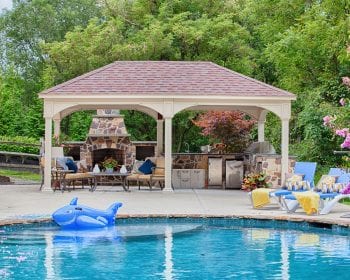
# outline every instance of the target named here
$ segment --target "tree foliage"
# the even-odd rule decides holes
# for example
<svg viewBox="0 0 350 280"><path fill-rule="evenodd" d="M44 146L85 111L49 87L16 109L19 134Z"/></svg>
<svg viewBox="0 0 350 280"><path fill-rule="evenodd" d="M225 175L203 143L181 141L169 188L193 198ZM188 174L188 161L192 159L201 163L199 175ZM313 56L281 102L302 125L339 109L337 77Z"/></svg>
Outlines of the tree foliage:
<svg viewBox="0 0 350 280"><path fill-rule="evenodd" d="M117 60L208 60L295 93L299 98L293 104L290 128L291 152L296 154L300 160L314 160L322 163L335 164L339 160L331 153L339 144L339 140L321 124L323 116L337 110L339 98L349 98L350 91L342 85L341 77L350 76L350 60L346 49L349 45L349 18L350 6L349 1L339 0L310 1L294 0L240 0L236 1L188 0L130 0L15 0L13 9L0 15L0 63L1 67L0 82L0 135L22 135L38 138L43 135L42 102L37 99L37 93L43 89L57 84ZM174 137L179 141L174 144L174 151L185 151L188 142L191 151L196 151L200 145L209 144L209 138L200 135L200 129L191 122L199 112L180 112L173 120ZM155 122L138 112L124 112L129 131L135 140L155 140ZM92 112L78 112L64 119L62 129L69 139L82 140L90 122ZM281 130L279 118L269 113L266 124L266 137L279 151Z"/></svg>
<svg viewBox="0 0 350 280"><path fill-rule="evenodd" d="M198 116L197 120L194 121L195 124L202 129L202 134L211 138L213 142L219 142L225 145L225 150L228 152L240 152L246 149L249 139L249 135L252 128L256 121L249 119L248 116L241 112L237 111L224 111L220 112L214 111L208 111Z"/></svg>

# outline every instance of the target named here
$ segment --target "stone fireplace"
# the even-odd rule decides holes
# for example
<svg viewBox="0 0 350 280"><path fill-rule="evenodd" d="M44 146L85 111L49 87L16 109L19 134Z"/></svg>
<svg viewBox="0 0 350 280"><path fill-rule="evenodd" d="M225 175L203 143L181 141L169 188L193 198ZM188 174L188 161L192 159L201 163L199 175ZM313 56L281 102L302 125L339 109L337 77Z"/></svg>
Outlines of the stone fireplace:
<svg viewBox="0 0 350 280"><path fill-rule="evenodd" d="M80 153L80 159L85 160L88 167L91 168L97 163L98 164L108 157L112 157L118 161L118 165L132 165L135 159L136 148L132 144L130 140L129 135L126 129L123 116L119 114L119 110L97 110L97 115L93 117L86 142L81 146Z"/></svg>

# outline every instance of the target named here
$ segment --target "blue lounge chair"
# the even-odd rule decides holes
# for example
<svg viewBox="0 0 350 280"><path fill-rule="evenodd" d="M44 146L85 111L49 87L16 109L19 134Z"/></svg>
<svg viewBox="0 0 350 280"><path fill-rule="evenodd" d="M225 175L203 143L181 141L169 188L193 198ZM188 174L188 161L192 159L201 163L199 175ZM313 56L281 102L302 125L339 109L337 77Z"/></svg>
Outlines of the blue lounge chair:
<svg viewBox="0 0 350 280"><path fill-rule="evenodd" d="M340 200L344 198L349 198L350 196L349 194L343 194L336 192L327 193L317 192L319 194L320 200L320 209L319 214L324 215L329 213L335 205ZM291 213L295 212L298 208L299 204L296 198L293 194L285 195L282 199L282 203L287 212ZM344 173L344 171L340 170L340 173L328 172L333 174L327 174L330 175L336 175L340 174L340 175L337 179L336 183L340 183L349 184L350 182L350 174L348 173Z"/></svg>
<svg viewBox="0 0 350 280"><path fill-rule="evenodd" d="M314 177L316 169L317 163L315 162L296 162L294 168L294 174L302 174L304 175L303 180L305 181L309 181L310 185L312 189L314 185ZM285 208L284 207L282 203L281 197L292 193L292 191L285 189L281 189L273 191L269 194L271 198L274 198L276 202L280 205L281 208ZM252 206L254 207L253 205L252 196L252 192L249 192L248 194L250 198Z"/></svg>
<svg viewBox="0 0 350 280"><path fill-rule="evenodd" d="M304 181L308 181L310 183L310 187L313 188L314 186L314 177L316 169L317 163L315 162L296 162L295 165L294 170L294 174L302 174L304 175L303 179ZM282 190L277 190L274 192L270 194L277 197L279 197L284 196L292 193L292 191L286 189L280 189Z"/></svg>

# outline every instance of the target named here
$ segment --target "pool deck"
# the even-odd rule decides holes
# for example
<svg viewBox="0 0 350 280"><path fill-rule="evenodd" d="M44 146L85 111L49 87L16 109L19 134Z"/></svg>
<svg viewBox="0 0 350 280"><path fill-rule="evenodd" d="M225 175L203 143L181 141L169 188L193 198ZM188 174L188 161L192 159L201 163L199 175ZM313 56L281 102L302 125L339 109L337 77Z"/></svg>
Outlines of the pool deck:
<svg viewBox="0 0 350 280"><path fill-rule="evenodd" d="M298 221L304 221L338 225L350 227L350 206L344 205L338 203L328 215L320 215L306 216L301 210L291 214L278 209L278 204L272 205L267 208L256 210L251 207L247 193L237 190L206 190L202 189L190 190L177 190L173 192L164 192L157 190L150 191L146 188L140 191L136 188L131 187L131 192L124 192L121 187L99 187L93 194L86 189L67 192L39 192L39 185L0 185L0 225L27 222L46 220L50 218L50 214L60 207L69 203L73 197L79 197L79 203L97 208L104 209L114 202L122 202L123 206L118 213L118 217L225 217L233 217ZM345 215L348 217L340 217Z"/></svg>

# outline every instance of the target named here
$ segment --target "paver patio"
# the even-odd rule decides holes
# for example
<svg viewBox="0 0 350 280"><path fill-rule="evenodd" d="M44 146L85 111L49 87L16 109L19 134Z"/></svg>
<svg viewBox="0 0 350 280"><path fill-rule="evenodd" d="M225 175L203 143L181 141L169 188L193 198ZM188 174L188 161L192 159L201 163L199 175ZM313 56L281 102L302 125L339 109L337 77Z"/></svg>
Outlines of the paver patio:
<svg viewBox="0 0 350 280"><path fill-rule="evenodd" d="M26 220L29 218L34 219L46 219L50 217L50 214L58 208L70 202L73 197L79 197L79 203L102 209L106 208L112 203L118 201L123 203L123 207L119 210L119 217L160 216L202 216L206 217L213 216L228 216L243 217L265 219L277 219L282 220L318 222L350 226L350 218L342 218L343 215L350 214L350 206L338 204L330 214L322 216L307 216L300 211L294 214L289 214L284 211L278 209L277 206L259 210L253 209L250 204L246 193L241 191L223 190L177 190L173 192L164 192L156 190L150 191L146 189L140 191L136 188L131 188L131 192L127 193L123 191L121 187L102 187L92 193L86 189L67 192L39 192L39 185L2 185L0 188L0 224L4 224Z"/></svg>

